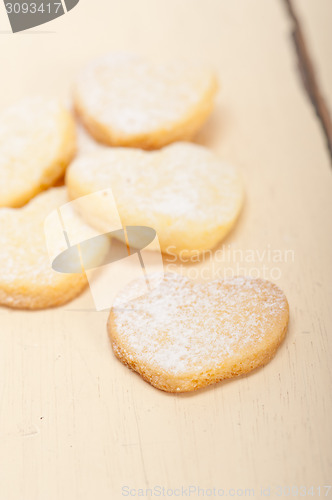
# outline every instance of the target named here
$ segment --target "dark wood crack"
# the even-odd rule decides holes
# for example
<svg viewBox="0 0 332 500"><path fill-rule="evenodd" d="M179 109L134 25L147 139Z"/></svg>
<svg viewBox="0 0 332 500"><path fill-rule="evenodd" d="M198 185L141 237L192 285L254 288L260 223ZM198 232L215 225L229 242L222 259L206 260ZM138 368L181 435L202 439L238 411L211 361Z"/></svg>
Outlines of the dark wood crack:
<svg viewBox="0 0 332 500"><path fill-rule="evenodd" d="M322 93L311 55L310 54L303 30L298 16L294 7L293 0L283 0L283 2L291 19L293 25L292 32L292 38L296 50L298 61L298 65L303 84L310 100L315 110L325 136L330 158L332 165L332 123L328 105Z"/></svg>

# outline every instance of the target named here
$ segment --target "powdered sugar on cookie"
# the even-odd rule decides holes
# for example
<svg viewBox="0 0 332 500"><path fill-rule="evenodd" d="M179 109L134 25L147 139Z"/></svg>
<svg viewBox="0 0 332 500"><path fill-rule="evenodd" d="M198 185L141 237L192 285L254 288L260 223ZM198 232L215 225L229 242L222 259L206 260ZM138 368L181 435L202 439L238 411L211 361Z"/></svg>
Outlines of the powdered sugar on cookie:
<svg viewBox="0 0 332 500"><path fill-rule="evenodd" d="M207 149L197 145L182 142L173 144L155 152L145 152L135 149L117 148L84 154L72 163L67 173L66 180L70 196L75 198L110 187L116 200L121 219L125 225L144 225L152 227L157 231L162 250L166 252L169 245L177 251L206 250L213 247L232 227L240 211L243 199L243 190L242 181L238 169L222 161ZM107 226L107 209L104 218L99 218L99 230L105 230Z"/></svg>
<svg viewBox="0 0 332 500"><path fill-rule="evenodd" d="M21 206L27 202L34 196L54 183L63 175L68 164L74 156L76 149L76 137L74 121L71 115L58 100L38 96L23 99L0 113L0 206L17 207Z"/></svg>
<svg viewBox="0 0 332 500"><path fill-rule="evenodd" d="M167 63L155 63L135 55L120 53L113 53L92 62L82 71L77 81L74 94L75 105L83 121L91 133L99 140L108 144L147 147L159 147L172 141L187 138L195 132L204 121L211 110L217 86L215 77L212 71L187 61L175 61Z"/></svg>
<svg viewBox="0 0 332 500"><path fill-rule="evenodd" d="M255 357L279 343L285 331L288 317L288 308L287 301L282 291L270 282L242 277L203 284L195 283L180 275L166 275L159 286L142 297L131 301L131 294L139 282L134 283L120 294L111 314L110 331L114 347L122 359L135 361L135 367L142 366L163 372L166 376L180 378L191 373L194 380L211 372L217 373L217 377L222 378L223 366L239 356L250 358L253 367L255 363Z"/></svg>
<svg viewBox="0 0 332 500"><path fill-rule="evenodd" d="M87 283L85 274L81 272L70 274L56 272L52 267L47 250L44 229L44 221L49 214L68 202L67 193L64 187L51 189L39 195L24 207L19 209L5 208L0 208L0 222L1 226L0 239L0 305L5 305L17 308L37 309L59 305L73 298L83 290ZM92 257L98 264L108 248L108 239L106 242L101 241ZM58 232L54 225L55 239L60 253L67 248L66 242L62 231ZM72 228L76 225L78 229L91 230L73 210L71 214Z"/></svg>

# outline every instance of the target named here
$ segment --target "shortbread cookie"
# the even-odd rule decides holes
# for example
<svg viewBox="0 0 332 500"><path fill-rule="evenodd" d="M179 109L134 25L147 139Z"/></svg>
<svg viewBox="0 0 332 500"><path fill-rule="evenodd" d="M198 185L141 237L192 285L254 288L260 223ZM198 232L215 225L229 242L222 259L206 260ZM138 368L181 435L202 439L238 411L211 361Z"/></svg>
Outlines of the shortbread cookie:
<svg viewBox="0 0 332 500"><path fill-rule="evenodd" d="M204 285L195 283L179 275L167 274L159 286L144 296L131 300L132 296L138 295L137 290L141 285L141 281L134 282L120 293L110 313L108 328L115 355L125 364L137 372L147 381L159 389L170 392L192 391L225 379L241 375L267 363L273 356L285 335L288 322L288 305L285 295L276 285L264 280L241 277L219 281L214 281Z"/></svg>
<svg viewBox="0 0 332 500"><path fill-rule="evenodd" d="M51 189L39 195L22 208L0 208L0 215L0 304L15 308L38 309L61 305L72 299L80 293L88 282L82 271L70 274L57 272L52 269L46 245L44 230L44 220L54 210L68 202L66 188L60 187ZM90 257L92 263L99 263L107 251L107 237L104 241L100 241L95 247ZM85 229L86 224L73 212L70 216L71 227L75 227L79 230Z"/></svg>
<svg viewBox="0 0 332 500"><path fill-rule="evenodd" d="M75 107L85 126L96 140L109 145L136 147L147 149L159 148L174 141L191 139L212 111L214 98L217 88L216 76L209 70L187 62L175 62L164 64L150 62L144 58L129 54L111 54L93 62L84 69L78 79L74 91L74 99Z"/></svg>
<svg viewBox="0 0 332 500"><path fill-rule="evenodd" d="M58 100L40 97L31 97L19 102L0 113L0 207L20 207L41 191L53 185L64 174L65 170L75 153L76 147L76 137L74 119Z"/></svg>
<svg viewBox="0 0 332 500"><path fill-rule="evenodd" d="M222 162L206 148L189 143L177 143L166 147L159 151L147 152L135 149L121 148L113 148L105 151L88 153L76 159L67 171L66 180L70 198L75 198L107 188L112 189L123 225L128 226L149 226L156 230L162 251L183 256L201 252L213 248L232 228L239 213L243 199L242 181L236 168ZM94 217L101 232L107 232L109 214L105 204L104 216ZM93 219L93 214L90 206L90 213L82 214Z"/></svg>

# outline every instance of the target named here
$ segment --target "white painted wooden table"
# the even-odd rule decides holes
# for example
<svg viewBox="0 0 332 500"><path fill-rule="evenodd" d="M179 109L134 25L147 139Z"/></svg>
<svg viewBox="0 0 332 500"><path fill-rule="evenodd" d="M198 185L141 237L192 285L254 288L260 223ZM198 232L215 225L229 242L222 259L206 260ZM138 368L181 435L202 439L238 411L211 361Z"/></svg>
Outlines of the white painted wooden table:
<svg viewBox="0 0 332 500"><path fill-rule="evenodd" d="M229 497L251 489L258 498L262 487L273 499L279 494L278 486L321 487L321 496L325 495L324 485L331 484L331 328L332 175L324 137L296 70L296 56L289 36L290 21L280 0L165 0L81 1L71 13L31 33L9 35L5 17L1 13L0 56L1 86L0 103L2 107L29 93L44 93L68 96L76 72L89 58L114 49L136 51L154 58L192 57L215 65L223 85L214 115L196 139L211 148L224 159L238 165L243 174L248 197L237 227L224 242L225 261L219 256L195 266L186 266L184 272L194 273L203 267L212 275L240 268L248 274L255 268L283 288L289 300L291 318L288 336L272 362L249 376L186 395L169 395L152 388L114 358L106 333L107 313L95 313L89 292L63 308L39 312L22 312L0 308L0 500L119 500L129 489L197 487L223 489ZM322 38L321 68L330 63L331 47L327 49ZM306 0L318 20L321 0ZM328 93L332 83L327 69L323 83ZM243 253L233 263L233 249L241 249ZM320 19L314 30L331 26ZM272 261L277 250L282 257L282 263ZM246 261L249 253L256 255L254 263Z"/></svg>

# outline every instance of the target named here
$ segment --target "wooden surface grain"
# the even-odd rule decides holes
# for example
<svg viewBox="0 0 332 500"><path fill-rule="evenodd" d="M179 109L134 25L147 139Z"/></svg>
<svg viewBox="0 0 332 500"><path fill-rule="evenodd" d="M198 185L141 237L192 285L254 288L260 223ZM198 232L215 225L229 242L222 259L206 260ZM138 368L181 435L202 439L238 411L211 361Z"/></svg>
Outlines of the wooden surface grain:
<svg viewBox="0 0 332 500"><path fill-rule="evenodd" d="M292 24L291 32L295 50L297 55L298 67L305 90L315 110L325 136L331 159L332 161L332 120L330 108L330 93L326 94L326 86L328 90L330 86L328 83L331 79L331 58L328 56L331 44L331 39L330 30L326 30L327 23L332 22L332 9L331 3L321 2L318 7L314 7L314 3L310 0L300 3L295 0L283 0Z"/></svg>
<svg viewBox="0 0 332 500"><path fill-rule="evenodd" d="M332 30L330 29L332 21L332 3L328 0L319 0L319 3L314 0L293 0L298 16L302 26L315 63L315 68L319 78L322 91L328 101L330 108L332 107L332 59L331 55L332 37Z"/></svg>
<svg viewBox="0 0 332 500"><path fill-rule="evenodd" d="M241 490L252 489L257 498L264 487L273 499L279 495L278 486L321 486L331 484L331 326L332 179L328 153L317 117L304 92L296 67L296 57L290 39L290 21L279 0L204 0L152 0L105 2L82 2L67 15L31 34L0 33L1 107L28 93L48 93L67 97L78 69L90 58L110 50L123 49L145 54L155 59L179 57L194 58L213 64L219 74L221 89L216 110L196 139L242 170L246 189L246 205L235 229L211 258L197 264L184 264L180 270L194 277L220 277L233 271L266 277L284 289L290 303L290 323L287 337L271 364L247 376L188 395L169 395L152 388L114 358L106 333L107 312L95 312L89 291L64 308L38 312L22 312L0 308L0 500L106 500L123 498L123 487L142 488L161 486L168 488L194 487L224 489L226 496L241 496Z"/></svg>

